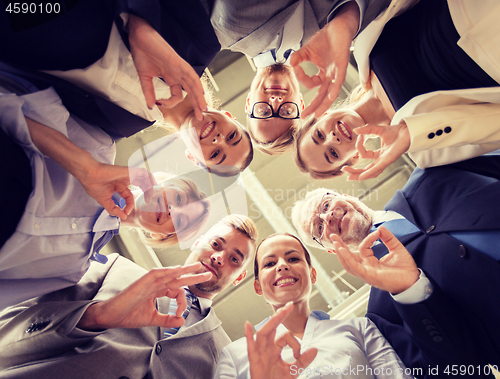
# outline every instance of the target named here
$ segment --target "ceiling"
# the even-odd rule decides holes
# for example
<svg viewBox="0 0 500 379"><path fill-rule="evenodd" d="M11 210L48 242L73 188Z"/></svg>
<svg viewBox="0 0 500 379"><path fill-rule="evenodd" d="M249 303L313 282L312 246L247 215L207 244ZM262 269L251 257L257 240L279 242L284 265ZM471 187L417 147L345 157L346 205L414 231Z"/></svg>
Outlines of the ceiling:
<svg viewBox="0 0 500 379"><path fill-rule="evenodd" d="M241 177L246 193L248 215L256 222L259 233L259 240L275 232L289 231L296 234L290 222L291 209L296 201L302 198L307 191L320 187L324 187L358 197L373 209L381 209L397 190L403 187L415 165L405 156L394 163L378 178L361 182L347 182L343 177L320 181L311 179L296 168L291 153L272 157L255 150L254 160ZM313 262L320 276L311 298L311 308L331 311L332 317L341 318L364 315L369 288L361 281L345 272L334 255L312 247ZM244 323L247 319L254 325L273 313L262 297L255 295L253 287L253 267L249 267L249 274L243 282L218 295L214 301L215 310L230 338L234 340L244 335ZM246 57L238 53L223 51L216 58L209 68L219 89L215 94L223 102L222 109L229 111L244 124L244 104L254 72ZM182 264L190 251L176 247L154 250L144 247L133 232L121 231L107 246L107 252L118 252L132 259L145 268ZM160 128L139 133L132 137L118 142L116 164L127 165L132 157L145 145L166 135ZM341 98L357 83L357 70L351 64ZM306 105L312 100L315 92L301 87ZM171 153L166 159L178 166L177 160L184 159L182 153ZM315 73L315 67L305 65L306 72Z"/></svg>

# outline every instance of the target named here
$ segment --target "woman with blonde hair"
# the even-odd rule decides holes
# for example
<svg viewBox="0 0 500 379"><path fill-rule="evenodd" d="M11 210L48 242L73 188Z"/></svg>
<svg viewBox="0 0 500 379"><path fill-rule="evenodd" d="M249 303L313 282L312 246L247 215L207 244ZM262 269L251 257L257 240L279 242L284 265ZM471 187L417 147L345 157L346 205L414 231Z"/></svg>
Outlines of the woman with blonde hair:
<svg viewBox="0 0 500 379"><path fill-rule="evenodd" d="M356 39L354 51L362 84L361 103L367 97L379 101L374 112L363 112L355 102L344 110L357 112L352 120L334 110L307 124L308 128L300 131L296 136L296 159L302 172L310 172L313 177L325 179L348 171L349 179L361 180L375 177L406 151L420 168L449 164L485 154L500 148L500 129L497 122L500 109L499 82L500 78L498 49L490 46L498 45L497 19L500 12L500 7L496 1L488 0L479 8L474 0L449 1L443 0L393 0L390 6L365 28ZM367 152L362 136L371 134L381 137L381 149ZM357 156L374 160L367 167L356 169L349 166L355 163ZM386 117L379 117L382 111Z"/></svg>
<svg viewBox="0 0 500 379"><path fill-rule="evenodd" d="M107 134L68 113L53 89L49 89L23 95L0 92L0 125L7 139L21 147L30 164L32 181L29 198L24 203L24 211L11 234L0 246L0 309L24 300L70 286L79 281L89 266L91 260L104 262L108 259L98 252L118 232L121 225L137 228L145 231L148 243L167 246L176 243L177 239L189 238L197 232L206 220L209 209L209 201L192 181L170 177L159 185L151 174L144 169L114 166L115 143ZM130 191L129 184L137 185L141 189ZM3 198L2 202L10 202L10 198Z"/></svg>

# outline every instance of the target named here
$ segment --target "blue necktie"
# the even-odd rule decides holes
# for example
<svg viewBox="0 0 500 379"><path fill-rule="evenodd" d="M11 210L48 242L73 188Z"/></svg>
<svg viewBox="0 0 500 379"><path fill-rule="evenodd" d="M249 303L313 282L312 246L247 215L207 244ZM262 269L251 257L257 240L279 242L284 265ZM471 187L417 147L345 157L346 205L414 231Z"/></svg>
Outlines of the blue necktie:
<svg viewBox="0 0 500 379"><path fill-rule="evenodd" d="M489 256L498 261L500 261L500 231L478 231L472 232L468 231L466 232L455 232L449 233L449 235L463 242L477 250Z"/></svg>
<svg viewBox="0 0 500 379"><path fill-rule="evenodd" d="M398 238L419 231L419 229L411 222L404 218L399 218L391 220L384 222L375 224L372 228L372 231L374 231L380 226L384 226L393 234Z"/></svg>
<svg viewBox="0 0 500 379"><path fill-rule="evenodd" d="M187 289L185 289L187 304L186 310L183 312L182 317L186 320L192 307L194 306L199 308L199 302L198 298ZM167 338L177 333L180 327L173 327L171 328L165 328L164 333L164 338ZM171 315L175 315L177 308L177 303L175 299L171 299L168 314Z"/></svg>

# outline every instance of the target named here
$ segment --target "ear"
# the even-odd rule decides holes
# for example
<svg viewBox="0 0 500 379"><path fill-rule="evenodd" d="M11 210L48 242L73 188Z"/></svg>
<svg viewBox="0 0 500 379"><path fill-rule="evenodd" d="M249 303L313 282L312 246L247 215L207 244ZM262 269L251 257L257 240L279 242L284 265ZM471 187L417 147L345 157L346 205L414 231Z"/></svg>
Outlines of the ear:
<svg viewBox="0 0 500 379"><path fill-rule="evenodd" d="M250 92L249 92L246 99L245 110L246 113L248 113L250 109Z"/></svg>
<svg viewBox="0 0 500 379"><path fill-rule="evenodd" d="M247 272L245 269L235 280L234 282L233 280L233 285L235 285L235 286L239 284L246 276Z"/></svg>
<svg viewBox="0 0 500 379"><path fill-rule="evenodd" d="M228 111L223 111L221 112L230 118L234 120L236 120L236 118Z"/></svg>
<svg viewBox="0 0 500 379"><path fill-rule="evenodd" d="M258 279L254 280L254 289L257 295L262 296L263 294L263 293L262 289L258 280L256 280Z"/></svg>
<svg viewBox="0 0 500 379"><path fill-rule="evenodd" d="M301 110L304 110L305 108L305 104L303 100L302 93L300 96L300 104Z"/></svg>
<svg viewBox="0 0 500 379"><path fill-rule="evenodd" d="M357 153L352 157L352 165L356 164L358 161L360 157L359 152L355 152Z"/></svg>
<svg viewBox="0 0 500 379"><path fill-rule="evenodd" d="M311 280L312 284L315 284L317 279L317 273L314 267L311 270Z"/></svg>
<svg viewBox="0 0 500 379"><path fill-rule="evenodd" d="M200 235L192 245L191 248L191 250L199 244L204 236L205 235Z"/></svg>
<svg viewBox="0 0 500 379"><path fill-rule="evenodd" d="M198 160L193 156L189 150L190 149L186 149L185 152L186 158L191 161L194 165L198 165Z"/></svg>

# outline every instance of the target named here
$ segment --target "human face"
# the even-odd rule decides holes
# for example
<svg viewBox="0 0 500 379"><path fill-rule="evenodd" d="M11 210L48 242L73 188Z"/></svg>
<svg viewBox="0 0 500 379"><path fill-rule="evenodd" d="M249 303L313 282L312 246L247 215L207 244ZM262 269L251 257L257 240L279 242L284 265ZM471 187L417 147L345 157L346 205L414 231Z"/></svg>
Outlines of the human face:
<svg viewBox="0 0 500 379"><path fill-rule="evenodd" d="M291 68L280 64L276 64L265 68L259 69L251 85L250 91L247 98L245 109L246 113L251 113L256 102L266 102L270 104L274 112L277 112L280 105L286 102L292 102L297 104L300 111L304 109L304 103L300 91L298 82ZM267 119L256 119L250 118L247 126L252 132L257 141L264 143L271 142L275 140L286 132L298 120L290 120L275 117Z"/></svg>
<svg viewBox="0 0 500 379"><path fill-rule="evenodd" d="M246 273L245 268L252 257L253 245L249 238L245 235L231 226L220 222L213 227L203 236L199 238L193 246L191 253L186 261L186 264L201 262L202 267L197 273L208 272L212 272L212 278L208 281L194 285L191 290L195 295L211 299L218 293L224 290L232 283L236 285L245 277Z"/></svg>
<svg viewBox="0 0 500 379"><path fill-rule="evenodd" d="M303 302L308 303L309 297L312 287L316 280L316 273L314 269L309 266L306 260L304 251L298 241L290 236L280 235L265 240L260 246L257 257L259 270L258 279L253 283L257 294L263 295L267 302L272 305L275 310L285 305L287 302L292 301L296 304Z"/></svg>
<svg viewBox="0 0 500 379"><path fill-rule="evenodd" d="M153 187L154 192L149 203L145 202L144 195L141 193L135 201L136 205L133 214L133 218L138 225L143 229L152 233L153 238L160 238L175 233L179 239L184 231L188 230L191 225L201 218L205 211L203 203L193 198L181 189L173 185L165 184Z"/></svg>
<svg viewBox="0 0 500 379"><path fill-rule="evenodd" d="M194 113L188 117L187 121L182 125L181 130L186 130L188 133L182 133L183 139L188 147L189 153L188 157L195 163L200 162L204 162L207 167L214 165L223 165L236 167L241 171L245 160L250 152L251 146L249 138L242 128L231 115L214 110L210 110L203 113L204 119L201 121L194 117Z"/></svg>
<svg viewBox="0 0 500 379"><path fill-rule="evenodd" d="M321 117L303 136L299 144L299 152L302 159L306 166L311 170L318 172L327 172L341 167L357 154L356 144L357 134L353 133L353 129L365 125L363 120L355 111L343 109L330 112Z"/></svg>
<svg viewBox="0 0 500 379"><path fill-rule="evenodd" d="M330 194L327 195L323 192L313 196L304 203L303 210L304 216L300 223L302 229L306 233L318 240L325 249L333 247L334 235L340 236L346 245L354 247L358 246L361 242L369 233L372 223L373 211L356 198L348 195Z"/></svg>

